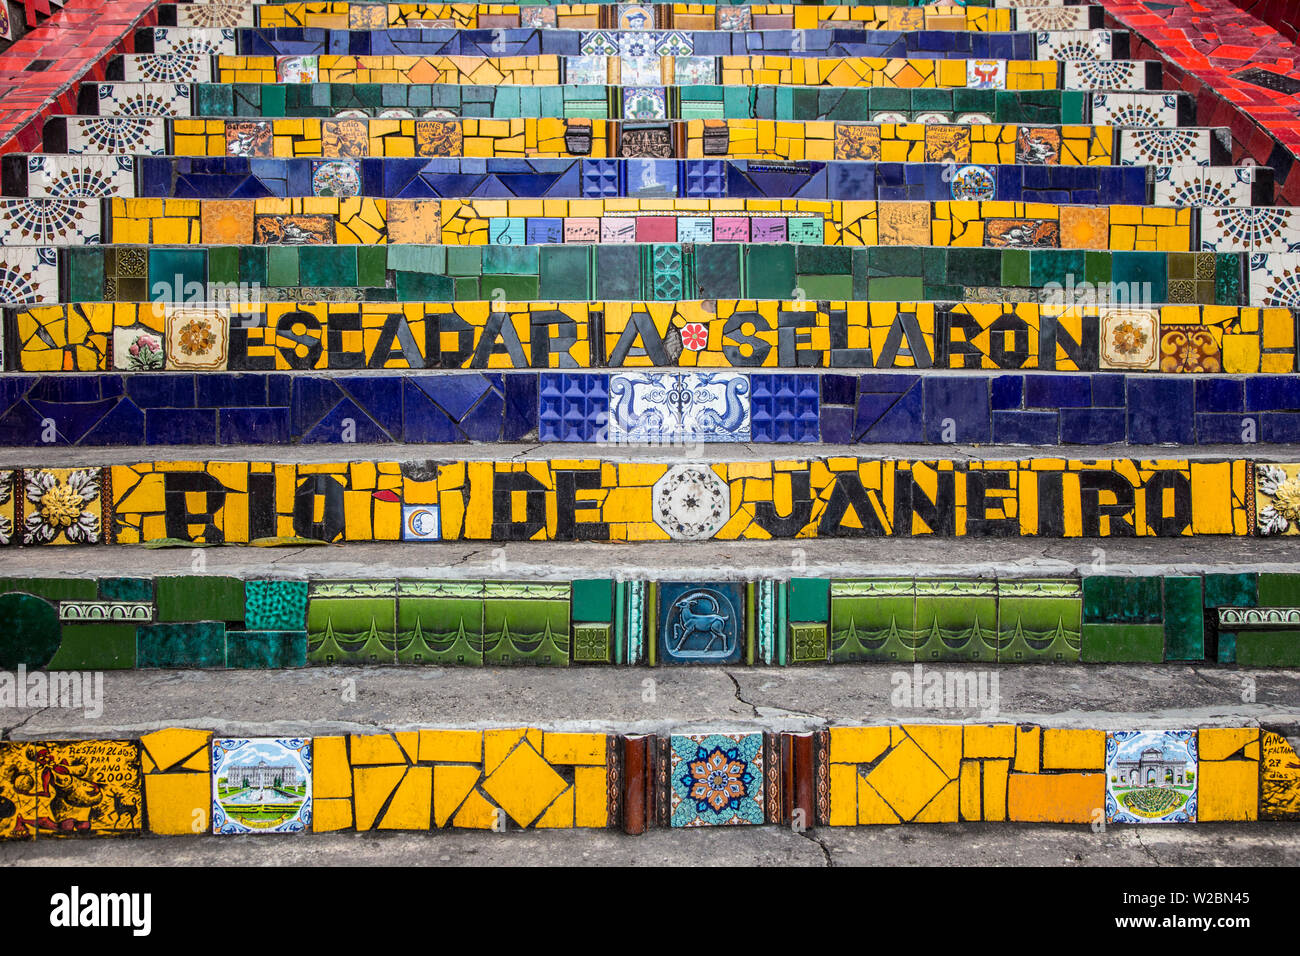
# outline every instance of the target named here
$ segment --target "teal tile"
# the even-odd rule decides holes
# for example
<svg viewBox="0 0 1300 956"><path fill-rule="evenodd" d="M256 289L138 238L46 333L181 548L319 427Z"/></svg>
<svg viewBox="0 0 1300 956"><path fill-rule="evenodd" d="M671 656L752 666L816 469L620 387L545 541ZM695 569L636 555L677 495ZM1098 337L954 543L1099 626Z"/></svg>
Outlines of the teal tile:
<svg viewBox="0 0 1300 956"><path fill-rule="evenodd" d="M570 301L588 301L592 296L590 268L591 255L589 246L541 246L539 264L540 272L539 295L543 300Z"/></svg>
<svg viewBox="0 0 1300 956"><path fill-rule="evenodd" d="M787 610L788 621L799 622L824 622L829 620L830 604L830 578L792 578L789 583L789 592Z"/></svg>
<svg viewBox="0 0 1300 956"><path fill-rule="evenodd" d="M301 581L267 580L249 580L245 586L244 620L246 627L252 630L279 631L298 631L306 626L308 592L308 583Z"/></svg>
<svg viewBox="0 0 1300 956"><path fill-rule="evenodd" d="M72 248L67 250L68 262L68 300L78 302L95 302L105 300L104 290L105 270L103 250L95 248L87 249Z"/></svg>
<svg viewBox="0 0 1300 956"><path fill-rule="evenodd" d="M0 621L4 621L4 638L0 643L0 670L13 671L20 665L33 669L45 666L59 648L61 637L57 613L54 604L34 595L23 593L0 594Z"/></svg>
<svg viewBox="0 0 1300 956"><path fill-rule="evenodd" d="M356 246L305 246L298 250L298 266L301 285L307 286L338 286L351 287L357 285L358 277Z"/></svg>
<svg viewBox="0 0 1300 956"><path fill-rule="evenodd" d="M613 583L611 579L584 579L573 581L571 593L572 619L576 622L611 622L613 618Z"/></svg>
<svg viewBox="0 0 1300 956"><path fill-rule="evenodd" d="M760 299L776 299L789 300L796 286L795 251L792 247L780 245L752 245L746 249L746 271L749 297Z"/></svg>
<svg viewBox="0 0 1300 956"><path fill-rule="evenodd" d="M484 274L502 275L535 276L539 275L539 247L535 245L514 246L510 245L490 245L483 247L482 270Z"/></svg>
<svg viewBox="0 0 1300 956"><path fill-rule="evenodd" d="M1083 594L1084 620L1091 623L1116 623L1135 624L1158 623L1162 621L1163 603L1160 577L1094 576L1084 576L1083 581Z"/></svg>
<svg viewBox="0 0 1300 956"><path fill-rule="evenodd" d="M195 668L224 667L226 663L226 628L223 622L199 622L140 625L137 630L137 668Z"/></svg>
<svg viewBox="0 0 1300 956"><path fill-rule="evenodd" d="M299 667L306 666L307 631L236 631L227 633L227 650L226 667L231 668L257 669Z"/></svg>
<svg viewBox="0 0 1300 956"><path fill-rule="evenodd" d="M483 247L477 246L451 246L446 249L446 265L448 274L454 276L479 276L482 272Z"/></svg>
<svg viewBox="0 0 1300 956"><path fill-rule="evenodd" d="M1258 605L1258 576L1254 573L1241 573L1237 574L1204 574L1204 604L1206 608L1229 607L1254 607Z"/></svg>
<svg viewBox="0 0 1300 956"><path fill-rule="evenodd" d="M121 601L152 602L154 598L153 580L141 578L101 578L98 583L98 596L104 600Z"/></svg>
<svg viewBox="0 0 1300 956"><path fill-rule="evenodd" d="M1197 576L1169 576L1164 579L1165 660L1205 660L1204 612L1201 577Z"/></svg>

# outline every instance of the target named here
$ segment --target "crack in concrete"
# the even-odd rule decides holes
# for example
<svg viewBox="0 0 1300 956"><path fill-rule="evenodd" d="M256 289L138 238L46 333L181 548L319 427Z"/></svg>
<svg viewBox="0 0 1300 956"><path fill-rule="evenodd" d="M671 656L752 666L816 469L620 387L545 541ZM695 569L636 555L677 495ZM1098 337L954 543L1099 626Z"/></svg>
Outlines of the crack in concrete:
<svg viewBox="0 0 1300 956"><path fill-rule="evenodd" d="M1158 867L1163 865L1155 855L1152 849L1147 846L1141 839L1141 826L1134 827L1134 837L1139 847L1150 860Z"/></svg>
<svg viewBox="0 0 1300 956"><path fill-rule="evenodd" d="M801 831L796 831L798 835L814 843L821 849L825 862L825 866L832 869L835 865L830 851L824 840L817 835L814 829L806 829Z"/></svg>
<svg viewBox="0 0 1300 956"><path fill-rule="evenodd" d="M740 683L737 677L728 670L722 672L732 681L735 691L735 699L739 702L751 708L753 717L757 718L761 716L757 705L743 697Z"/></svg>
<svg viewBox="0 0 1300 956"><path fill-rule="evenodd" d="M46 711L51 710L50 705L36 710L21 721L13 726L0 729L0 739L12 739L11 735L15 732L19 730L28 723Z"/></svg>

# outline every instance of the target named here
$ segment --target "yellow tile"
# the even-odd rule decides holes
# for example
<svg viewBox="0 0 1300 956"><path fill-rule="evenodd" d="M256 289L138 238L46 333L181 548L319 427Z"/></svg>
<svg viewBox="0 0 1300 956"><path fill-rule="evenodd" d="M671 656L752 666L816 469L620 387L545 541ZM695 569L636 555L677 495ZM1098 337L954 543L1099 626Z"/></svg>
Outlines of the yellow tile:
<svg viewBox="0 0 1300 956"><path fill-rule="evenodd" d="M153 760L160 772L164 772L185 759L200 753L206 757L202 769L209 769L211 760L209 745L211 734L207 731L184 729L166 729L142 736L140 741L144 750Z"/></svg>
<svg viewBox="0 0 1300 956"><path fill-rule="evenodd" d="M962 741L963 731L962 725L904 725L904 730L943 772L948 778L957 778L963 751Z"/></svg>
<svg viewBox="0 0 1300 956"><path fill-rule="evenodd" d="M1007 792L1010 764L1009 760L984 760L983 765L983 820L990 822L1000 822L1007 819Z"/></svg>
<svg viewBox="0 0 1300 956"><path fill-rule="evenodd" d="M204 833L212 829L209 817L212 804L211 776L204 773L147 774L144 779L144 793L148 814L149 832L170 835Z"/></svg>
<svg viewBox="0 0 1300 956"><path fill-rule="evenodd" d="M487 829L492 829L497 820L497 811L476 789L469 793L452 821L452 826L460 828ZM440 767L435 769L439 771L458 768L446 768Z"/></svg>
<svg viewBox="0 0 1300 956"><path fill-rule="evenodd" d="M1224 760L1218 761L1201 759L1198 764L1199 781L1198 788L1198 821L1255 821L1258 817L1260 782L1258 762L1248 760Z"/></svg>
<svg viewBox="0 0 1300 956"><path fill-rule="evenodd" d="M313 740L312 790L314 799L321 798L351 797L352 792L352 782L351 771L347 758L345 737L337 736L330 737L318 737Z"/></svg>
<svg viewBox="0 0 1300 956"><path fill-rule="evenodd" d="M430 828L433 767L409 767L396 789L378 829L426 830Z"/></svg>
<svg viewBox="0 0 1300 956"><path fill-rule="evenodd" d="M896 824L902 822L898 815L870 785L867 780L854 773L857 786L857 822L864 825L877 824Z"/></svg>
<svg viewBox="0 0 1300 956"><path fill-rule="evenodd" d="M830 727L830 748L829 759L832 764L838 763L855 764L872 762L888 748L890 740L890 728L886 727Z"/></svg>
<svg viewBox="0 0 1300 956"><path fill-rule="evenodd" d="M477 767L440 765L433 768L433 798L434 822L437 827L445 826L449 818L464 804L468 810L467 819L477 820L483 809L477 802L467 802L466 798L470 796L480 775ZM488 829L492 826L493 808L487 804L489 819L485 825ZM469 824L457 822L457 826L478 826L473 823ZM480 795L477 800L486 804Z"/></svg>
<svg viewBox="0 0 1300 956"><path fill-rule="evenodd" d="M602 767L579 767L575 769L575 804L573 826L602 828L609 825L608 811L606 770Z"/></svg>
<svg viewBox="0 0 1300 956"><path fill-rule="evenodd" d="M358 767L354 771L354 803L357 830L366 830L374 828L378 815L393 794L395 789L408 769L404 766L383 765L379 766Z"/></svg>
<svg viewBox="0 0 1300 956"><path fill-rule="evenodd" d="M1040 766L1040 728L1036 726L1016 726L1016 744L1014 765L1013 769L1018 773L1038 773Z"/></svg>
<svg viewBox="0 0 1300 956"><path fill-rule="evenodd" d="M871 786L903 820L910 820L928 804L948 783L948 776L910 739L905 739L891 750L864 778Z"/></svg>
<svg viewBox="0 0 1300 956"><path fill-rule="evenodd" d="M322 799L313 797L311 828L313 832L328 832L351 828L353 824L352 803L350 799Z"/></svg>
<svg viewBox="0 0 1300 956"><path fill-rule="evenodd" d="M394 738L390 735L380 734L376 735L350 735L351 762L354 766L382 764L406 764L405 756Z"/></svg>
<svg viewBox="0 0 1300 956"><path fill-rule="evenodd" d="M604 766L606 758L606 735L597 733L545 733L544 738L544 753L546 761L553 764L566 764L596 766Z"/></svg>
<svg viewBox="0 0 1300 956"><path fill-rule="evenodd" d="M961 819L965 821L978 821L982 819L982 786L980 762L976 760L964 760L961 764L958 782L960 793L959 807Z"/></svg>
<svg viewBox="0 0 1300 956"><path fill-rule="evenodd" d="M967 758L981 758L998 757L1011 758L1015 752L1015 725L968 725L964 727L964 746L963 755Z"/></svg>
<svg viewBox="0 0 1300 956"><path fill-rule="evenodd" d="M1007 798L1008 820L1015 822L1090 823L1104 818L1105 773L1074 773L1046 774L1014 773L1009 777Z"/></svg>
<svg viewBox="0 0 1300 956"><path fill-rule="evenodd" d="M522 742L484 780L482 789L521 826L528 826L565 789L565 782L528 742Z"/></svg>
<svg viewBox="0 0 1300 956"><path fill-rule="evenodd" d="M480 763L484 754L484 741L481 730L421 730L420 735L420 763Z"/></svg>
<svg viewBox="0 0 1300 956"><path fill-rule="evenodd" d="M1234 756L1246 746L1258 742L1260 734L1258 727L1247 727L1243 728L1203 728L1198 731L1198 758L1203 761L1212 761L1223 760Z"/></svg>
<svg viewBox="0 0 1300 956"><path fill-rule="evenodd" d="M920 823L958 823L959 789L958 780L952 780L913 818L913 822Z"/></svg>
<svg viewBox="0 0 1300 956"><path fill-rule="evenodd" d="M547 808L537 820L535 828L539 829L554 828L570 828L574 826L575 812L575 787L570 786Z"/></svg>
<svg viewBox="0 0 1300 956"><path fill-rule="evenodd" d="M1042 735L1042 770L1103 770L1105 766L1105 732L1098 730L1045 728Z"/></svg>

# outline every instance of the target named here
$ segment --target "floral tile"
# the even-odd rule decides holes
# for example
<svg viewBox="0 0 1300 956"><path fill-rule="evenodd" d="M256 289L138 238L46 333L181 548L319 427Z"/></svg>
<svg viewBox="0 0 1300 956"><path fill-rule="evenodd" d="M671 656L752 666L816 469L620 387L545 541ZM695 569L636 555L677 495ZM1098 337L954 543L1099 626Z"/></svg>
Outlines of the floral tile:
<svg viewBox="0 0 1300 956"><path fill-rule="evenodd" d="M1151 128L1147 129L1121 129L1119 133L1118 154L1122 165L1185 166L1190 165L1207 166L1211 164L1211 142L1212 130L1200 128Z"/></svg>
<svg viewBox="0 0 1300 956"><path fill-rule="evenodd" d="M218 370L226 368L229 316L225 309L168 307L165 315L167 368L175 370Z"/></svg>
<svg viewBox="0 0 1300 956"><path fill-rule="evenodd" d="M122 57L124 80L135 82L170 83L195 82L213 82L212 61L209 56L196 53L162 53L158 54L131 54Z"/></svg>
<svg viewBox="0 0 1300 956"><path fill-rule="evenodd" d="M1175 730L1153 732L1131 731L1108 732L1106 736L1106 817L1108 823L1144 824L1149 823L1194 823L1197 819L1198 756L1196 730Z"/></svg>
<svg viewBox="0 0 1300 956"><path fill-rule="evenodd" d="M1154 204L1160 206L1198 207L1203 206L1250 206L1255 178L1254 167L1162 166L1155 169L1154 192Z"/></svg>
<svg viewBox="0 0 1300 956"><path fill-rule="evenodd" d="M164 369L166 365L163 337L155 330L139 324L125 327L117 327L113 329L113 368L125 371L159 371Z"/></svg>
<svg viewBox="0 0 1300 956"><path fill-rule="evenodd" d="M1178 127L1178 97L1172 93L1143 93L1097 92L1091 98L1093 122L1099 125L1140 128Z"/></svg>
<svg viewBox="0 0 1300 956"><path fill-rule="evenodd" d="M1064 61L1110 60L1112 56L1113 38L1110 30L1084 30L1080 31L1043 32L1037 33L1037 59Z"/></svg>
<svg viewBox="0 0 1300 956"><path fill-rule="evenodd" d="M69 198L0 199L0 246L63 245L98 244L101 236L101 208L98 200Z"/></svg>
<svg viewBox="0 0 1300 956"><path fill-rule="evenodd" d="M213 833L224 834L300 832L310 827L312 814L312 743L310 739L292 738L214 738L212 742L212 805Z"/></svg>
<svg viewBox="0 0 1300 956"><path fill-rule="evenodd" d="M27 196L32 197L86 198L130 198L135 196L135 165L133 156L73 156L35 155L28 158Z"/></svg>
<svg viewBox="0 0 1300 956"><path fill-rule="evenodd" d="M165 122L162 115L138 115L107 116L67 117L66 149L69 154L132 154L165 155L167 151Z"/></svg>
<svg viewBox="0 0 1300 956"><path fill-rule="evenodd" d="M1157 312L1153 310L1125 309L1103 310L1100 320L1100 364L1102 368L1145 370L1155 369L1158 362L1159 321Z"/></svg>
<svg viewBox="0 0 1300 956"><path fill-rule="evenodd" d="M1268 536L1300 534L1300 464L1278 463L1256 463L1254 467L1255 501L1259 534Z"/></svg>
<svg viewBox="0 0 1300 956"><path fill-rule="evenodd" d="M157 54L175 54L207 56L222 55L233 55L238 52L234 30L229 28L169 28L155 27L153 31L153 52Z"/></svg>
<svg viewBox="0 0 1300 956"><path fill-rule="evenodd" d="M106 117L120 116L190 116L192 111L190 84L122 83L107 82L97 84L98 115Z"/></svg>
<svg viewBox="0 0 1300 956"><path fill-rule="evenodd" d="M702 540L710 538L726 523L731 514L730 491L728 485L707 465L684 464L671 467L652 487L652 513L655 523L674 540Z"/></svg>
<svg viewBox="0 0 1300 956"><path fill-rule="evenodd" d="M1229 207L1205 208L1201 214L1201 250L1223 252L1300 252L1300 217L1289 207Z"/></svg>
<svg viewBox="0 0 1300 956"><path fill-rule="evenodd" d="M1147 75L1145 61L1084 59L1064 61L1063 89L1070 90L1142 91L1146 89Z"/></svg>
<svg viewBox="0 0 1300 956"><path fill-rule="evenodd" d="M102 470L98 468L81 469L27 469L22 472L23 500L18 503L22 508L22 544L92 544L101 541Z"/></svg>
<svg viewBox="0 0 1300 956"><path fill-rule="evenodd" d="M1300 310L1300 254L1286 253L1260 253L1249 256L1249 276L1250 304L1256 306L1278 306Z"/></svg>
<svg viewBox="0 0 1300 956"><path fill-rule="evenodd" d="M728 825L763 824L764 790L763 734L747 734L674 735L670 737L671 824L673 828Z"/></svg>

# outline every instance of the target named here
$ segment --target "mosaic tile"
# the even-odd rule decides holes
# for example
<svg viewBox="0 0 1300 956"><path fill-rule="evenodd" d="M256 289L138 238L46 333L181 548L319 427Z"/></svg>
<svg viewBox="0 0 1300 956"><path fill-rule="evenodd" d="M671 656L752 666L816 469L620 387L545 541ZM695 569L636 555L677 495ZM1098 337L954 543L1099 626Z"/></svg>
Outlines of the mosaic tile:
<svg viewBox="0 0 1300 956"><path fill-rule="evenodd" d="M764 823L764 759L762 734L672 735L669 743L671 790L670 825L676 827L758 824Z"/></svg>

